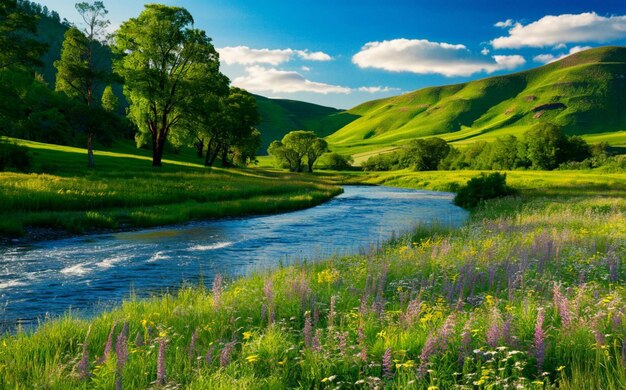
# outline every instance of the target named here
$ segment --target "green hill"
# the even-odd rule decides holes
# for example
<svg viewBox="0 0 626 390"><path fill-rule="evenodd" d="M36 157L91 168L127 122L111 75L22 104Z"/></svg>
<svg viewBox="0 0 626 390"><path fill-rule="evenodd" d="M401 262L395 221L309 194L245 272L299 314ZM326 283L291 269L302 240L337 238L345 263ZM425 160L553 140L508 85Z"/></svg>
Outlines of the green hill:
<svg viewBox="0 0 626 390"><path fill-rule="evenodd" d="M272 99L261 96L255 95L262 121L258 128L262 135L262 144L259 154L265 154L267 148L272 141L281 139L287 133L293 130L305 130L314 131L319 137L326 137L358 118L358 116L339 109L293 100L279 99Z"/></svg>
<svg viewBox="0 0 626 390"><path fill-rule="evenodd" d="M477 140L488 140L506 134L521 134L536 122L547 121L561 125L568 134L582 135L594 142L605 140L621 147L626 144L626 47L601 47L577 53L559 61L530 70L509 75L488 78L461 84L426 88L399 96L367 102L346 112L358 118L327 138L333 150L341 153L363 155L399 146L416 137L440 136L450 142L460 144Z"/></svg>

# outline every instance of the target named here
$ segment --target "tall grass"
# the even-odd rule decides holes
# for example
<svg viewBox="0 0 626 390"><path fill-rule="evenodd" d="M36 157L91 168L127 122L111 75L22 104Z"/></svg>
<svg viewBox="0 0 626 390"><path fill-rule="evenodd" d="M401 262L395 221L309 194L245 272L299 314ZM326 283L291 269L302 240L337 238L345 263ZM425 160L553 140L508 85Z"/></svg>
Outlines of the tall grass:
<svg viewBox="0 0 626 390"><path fill-rule="evenodd" d="M589 195L591 187L580 196L556 197L532 195L491 201L474 213L471 222L457 231L438 230L429 236L422 227L412 236L362 255L339 257L316 263L306 262L224 283L219 277L212 285L191 287L147 300L128 299L122 306L88 321L71 317L41 324L36 332L7 335L0 340L0 388L112 388L120 377L123 388L180 387L195 389L218 388L362 388L485 389L562 387L572 389L618 389L626 387L625 267L626 249L626 200L620 196ZM114 345L127 325L129 357L120 368ZM81 374L86 352L88 376Z"/></svg>

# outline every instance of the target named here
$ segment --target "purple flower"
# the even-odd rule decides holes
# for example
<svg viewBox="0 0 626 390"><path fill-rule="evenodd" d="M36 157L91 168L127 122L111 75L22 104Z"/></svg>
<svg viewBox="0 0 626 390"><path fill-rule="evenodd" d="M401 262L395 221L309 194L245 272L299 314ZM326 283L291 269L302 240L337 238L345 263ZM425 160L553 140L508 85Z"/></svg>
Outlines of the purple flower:
<svg viewBox="0 0 626 390"><path fill-rule="evenodd" d="M189 347L189 358L193 363L195 348L198 337L198 329L195 329L193 333L191 339Z"/></svg>
<svg viewBox="0 0 626 390"><path fill-rule="evenodd" d="M224 368L230 364L231 358L232 353L236 342L235 341L231 341L225 345L220 354L220 368Z"/></svg>
<svg viewBox="0 0 626 390"><path fill-rule="evenodd" d="M486 333L486 341L488 345L492 348L496 348L498 346L502 333L500 325L501 320L501 316L499 311L495 306L491 312L489 318L489 324Z"/></svg>
<svg viewBox="0 0 626 390"><path fill-rule="evenodd" d="M159 341L158 357L157 364L157 379L156 383L159 385L166 385L166 340L163 336Z"/></svg>
<svg viewBox="0 0 626 390"><path fill-rule="evenodd" d="M423 379L426 375L428 362L431 356L435 353L437 345L437 337L431 332L428 337L423 348L422 349L420 357L420 365L418 369L418 376Z"/></svg>
<svg viewBox="0 0 626 390"><path fill-rule="evenodd" d="M361 346L361 350L358 355L358 357L364 362L368 361L367 360L367 351L365 343L365 335L363 325L363 321L361 318L360 324L358 330L358 341L360 348Z"/></svg>
<svg viewBox="0 0 626 390"><path fill-rule="evenodd" d="M464 326L461 335L461 345L459 351L459 365L463 364L464 360L470 353L472 349L471 346L472 338L472 334L471 329L473 317L470 314L470 317Z"/></svg>
<svg viewBox="0 0 626 390"><path fill-rule="evenodd" d="M545 316L542 308L539 308L537 316L536 324L534 334L533 347L534 357L536 358L538 370L541 371L543 366L545 355L545 333L543 327Z"/></svg>
<svg viewBox="0 0 626 390"><path fill-rule="evenodd" d="M117 365L119 370L123 370L124 367L128 358L128 335L129 327L128 322L125 322L123 326L122 330L119 334L116 341L116 345Z"/></svg>
<svg viewBox="0 0 626 390"><path fill-rule="evenodd" d="M223 280L223 276L219 273L215 275L212 288L214 304L214 308L217 309L220 305Z"/></svg>
<svg viewBox="0 0 626 390"><path fill-rule="evenodd" d="M274 322L275 318L274 296L274 292L272 280L268 279L265 283L263 290L264 296L267 304L266 309L268 313L268 325L270 325Z"/></svg>
<svg viewBox="0 0 626 390"><path fill-rule="evenodd" d="M209 347L209 348L206 355L205 354L205 359L208 364L212 364L211 363L213 357L213 354L215 350L215 346L214 344Z"/></svg>
<svg viewBox="0 0 626 390"><path fill-rule="evenodd" d="M328 318L328 327L331 328L333 327L334 322L335 310L336 296L332 295L330 300L330 304Z"/></svg>
<svg viewBox="0 0 626 390"><path fill-rule="evenodd" d="M307 347L308 348L312 346L312 327L310 314L308 311L305 315L305 320L303 332L304 337L304 341L305 347Z"/></svg>
<svg viewBox="0 0 626 390"><path fill-rule="evenodd" d="M89 359L88 342L88 338L90 334L91 330L91 324L89 327L83 343L82 355L81 359L78 364L77 370L81 379L86 379L90 376L89 367Z"/></svg>
<svg viewBox="0 0 626 390"><path fill-rule="evenodd" d="M108 359L110 355L112 348L113 341L113 337L117 321L114 321L108 336L107 341L104 348L103 354L100 360L99 359L99 363L105 363Z"/></svg>
<svg viewBox="0 0 626 390"><path fill-rule="evenodd" d="M561 317L561 321L564 327L566 327L570 325L572 321L572 316L570 310L570 306L569 301L565 295L561 291L560 285L555 282L553 289L553 297L554 303L555 313Z"/></svg>
<svg viewBox="0 0 626 390"><path fill-rule="evenodd" d="M597 314L594 318L592 322L592 328L596 342L598 346L602 346L606 345L606 337L603 331L602 322L602 314Z"/></svg>
<svg viewBox="0 0 626 390"><path fill-rule="evenodd" d="M382 373L383 378L387 379L391 379L393 378L392 367L392 362L391 349L387 348L382 358Z"/></svg>
<svg viewBox="0 0 626 390"><path fill-rule="evenodd" d="M322 349L320 341L322 337L322 330L320 329L316 329L315 335L312 340L312 350L316 352L322 352Z"/></svg>
<svg viewBox="0 0 626 390"><path fill-rule="evenodd" d="M338 332L337 335L339 353L341 356L345 356L347 348L347 342L348 332Z"/></svg>
<svg viewBox="0 0 626 390"><path fill-rule="evenodd" d="M422 350L420 357L420 365L418 369L418 374L420 378L424 378L427 372L427 367L431 357L440 351L444 351L448 346L449 340L453 333L456 319L455 313L449 315L442 326L436 334L432 332L429 335Z"/></svg>

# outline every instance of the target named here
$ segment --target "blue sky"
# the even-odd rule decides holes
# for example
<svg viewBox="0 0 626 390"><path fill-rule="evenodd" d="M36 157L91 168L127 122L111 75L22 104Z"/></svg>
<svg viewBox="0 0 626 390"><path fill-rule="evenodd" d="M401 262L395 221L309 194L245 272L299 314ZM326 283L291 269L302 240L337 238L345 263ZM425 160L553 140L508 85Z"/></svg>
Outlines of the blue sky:
<svg viewBox="0 0 626 390"><path fill-rule="evenodd" d="M455 83L532 68L585 48L607 45L626 45L626 0L509 1L463 0L422 1L320 0L287 1L281 0L252 1L246 0L168 0L161 3L186 7L194 16L196 27L206 30L221 54L223 72L237 85L264 96L301 100L341 108L348 108L369 100L395 95L429 86ZM133 0L104 0L113 28L142 10L144 2ZM58 11L63 18L75 23L80 22L71 0L39 0L41 4Z"/></svg>

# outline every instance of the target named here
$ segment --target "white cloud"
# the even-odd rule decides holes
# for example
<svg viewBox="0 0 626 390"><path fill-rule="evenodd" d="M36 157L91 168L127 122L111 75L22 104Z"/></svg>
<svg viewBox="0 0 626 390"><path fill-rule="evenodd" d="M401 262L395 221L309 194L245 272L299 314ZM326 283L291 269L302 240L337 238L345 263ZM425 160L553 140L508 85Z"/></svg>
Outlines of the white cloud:
<svg viewBox="0 0 626 390"><path fill-rule="evenodd" d="M575 46L570 49L568 53L555 56L556 55L550 54L541 54L534 57L533 60L540 63L549 63L557 61L575 53L586 50L592 48L589 46Z"/></svg>
<svg viewBox="0 0 626 390"><path fill-rule="evenodd" d="M485 56L489 54L490 52L490 50L489 49L485 47L485 49L484 47L481 51L481 54L485 55Z"/></svg>
<svg viewBox="0 0 626 390"><path fill-rule="evenodd" d="M494 25L495 27L504 28L510 27L514 25L514 21L511 19L507 19L506 21L502 21L498 22Z"/></svg>
<svg viewBox="0 0 626 390"><path fill-rule="evenodd" d="M300 69L305 72L307 72L311 71L311 68L306 66L302 66Z"/></svg>
<svg viewBox="0 0 626 390"><path fill-rule="evenodd" d="M501 70L510 70L525 63L524 58L518 55L506 56L493 56L490 60L474 54L463 45L459 44L440 43L414 39L397 39L387 41L367 43L352 59L353 63L362 68L372 68L381 69L393 72L410 72L420 74L441 74L447 76L467 76L480 72L492 73Z"/></svg>
<svg viewBox="0 0 626 390"><path fill-rule="evenodd" d="M598 15L594 12L577 14L566 14L555 16L546 16L528 25L516 24L508 31L510 35L497 38L491 42L493 47L498 49L503 48L542 47L553 46L565 43L584 42L607 42L626 37L626 15L605 17Z"/></svg>
<svg viewBox="0 0 626 390"><path fill-rule="evenodd" d="M220 55L221 61L227 65L238 64L243 65L262 64L266 64L275 66L291 60L295 55L304 60L315 61L328 61L333 58L329 55L321 51L313 52L306 50L280 49L253 49L246 46L236 46L234 47L226 47L217 49Z"/></svg>
<svg viewBox="0 0 626 390"><path fill-rule="evenodd" d="M373 94L377 93L390 92L399 91L399 88L386 87L380 86L375 86L373 87L361 87L357 89L357 91L362 92L370 93Z"/></svg>
<svg viewBox="0 0 626 390"><path fill-rule="evenodd" d="M233 79L233 84L239 87L255 92L287 93L304 92L310 92L322 94L336 93L343 94L347 94L351 92L350 88L307 80L307 79L297 72L293 71L288 71L254 65L246 68L246 75Z"/></svg>

